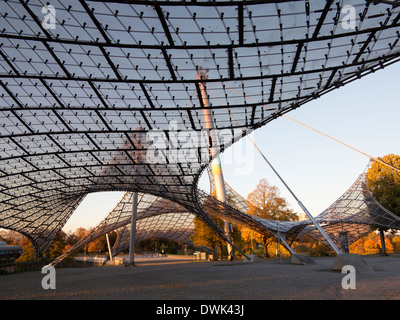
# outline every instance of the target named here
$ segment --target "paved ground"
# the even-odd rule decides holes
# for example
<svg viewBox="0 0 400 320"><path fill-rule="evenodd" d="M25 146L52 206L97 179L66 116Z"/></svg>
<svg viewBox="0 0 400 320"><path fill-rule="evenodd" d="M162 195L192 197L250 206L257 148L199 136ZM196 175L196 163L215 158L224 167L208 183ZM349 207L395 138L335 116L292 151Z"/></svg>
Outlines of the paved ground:
<svg viewBox="0 0 400 320"><path fill-rule="evenodd" d="M333 258L313 258L317 263L313 265L291 265L288 260L270 259L251 264L245 263L175 261L164 259L138 261L138 267L113 266L72 269L56 269L56 290L43 290L40 284L44 275L39 272L32 272L0 276L0 300L11 299L74 299L85 300L96 299L177 300L212 300L285 299L325 300L352 299L400 299L400 256L393 256L388 257L374 256L364 257L365 261L374 268L375 272L356 275L356 289L343 289L341 284L344 274L332 271Z"/></svg>

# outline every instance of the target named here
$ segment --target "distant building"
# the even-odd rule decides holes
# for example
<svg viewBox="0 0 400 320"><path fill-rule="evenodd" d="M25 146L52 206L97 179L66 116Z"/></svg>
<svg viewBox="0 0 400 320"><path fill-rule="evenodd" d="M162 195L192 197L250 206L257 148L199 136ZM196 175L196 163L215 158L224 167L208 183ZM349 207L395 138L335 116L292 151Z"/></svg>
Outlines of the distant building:
<svg viewBox="0 0 400 320"><path fill-rule="evenodd" d="M13 272L14 270L14 266L16 258L17 259L22 255L23 251L22 247L14 245L7 245L7 243L3 241L0 241L0 274L5 273Z"/></svg>

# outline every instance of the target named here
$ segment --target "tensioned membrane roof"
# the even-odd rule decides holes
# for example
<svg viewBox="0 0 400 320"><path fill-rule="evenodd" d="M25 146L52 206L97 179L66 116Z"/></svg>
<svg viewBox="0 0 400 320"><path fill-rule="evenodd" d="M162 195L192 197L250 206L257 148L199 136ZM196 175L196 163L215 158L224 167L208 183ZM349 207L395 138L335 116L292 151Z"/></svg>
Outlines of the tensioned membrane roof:
<svg viewBox="0 0 400 320"><path fill-rule="evenodd" d="M86 194L98 191L141 191L173 200L211 224L211 219L198 203L196 185L200 174L210 160L210 144L222 150L249 132L288 112L345 84L398 61L400 53L400 8L397 1L184 1L60 1L7 1L0 2L0 227L13 229L28 235L34 242L38 252L43 252ZM221 137L217 142L206 128L202 111L207 107L211 112L214 127ZM208 106L202 96L203 85L207 89Z"/></svg>
<svg viewBox="0 0 400 320"><path fill-rule="evenodd" d="M347 231L347 244L350 245L365 235L371 232L371 226L400 230L400 218L383 207L373 196L367 185L367 168L346 192L325 210L315 218L335 244L340 247L341 243L339 232ZM215 184L210 167L207 168L210 180L210 194L206 195L200 190L201 203L205 208L206 212L215 218L226 219L234 224L273 238L278 231L289 244L300 240L306 235L318 240L328 246L328 242L316 228L311 220L293 221L277 221L247 214L248 208L248 202L238 194L225 182L226 190L230 205L220 206L220 202L212 196ZM151 239L166 239L180 242L194 247L191 237L194 233L194 215L185 211L181 206L169 200L147 194L139 194L136 233L135 242ZM84 237L64 253L51 262L53 266L58 264L70 255L94 240L116 229L118 235L111 251L113 257L129 249L130 239L133 193L127 191L120 201L110 213L93 229Z"/></svg>

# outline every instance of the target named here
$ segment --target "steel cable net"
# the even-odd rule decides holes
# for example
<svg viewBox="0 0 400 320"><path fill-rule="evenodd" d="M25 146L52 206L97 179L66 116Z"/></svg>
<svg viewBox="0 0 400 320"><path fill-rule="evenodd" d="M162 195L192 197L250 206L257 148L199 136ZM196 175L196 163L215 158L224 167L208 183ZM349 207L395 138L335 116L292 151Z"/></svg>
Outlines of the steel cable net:
<svg viewBox="0 0 400 320"><path fill-rule="evenodd" d="M342 196L315 218L336 245L340 246L339 232L346 231L349 245L371 232L371 226L400 230L400 218L380 205L373 196L367 185L366 175L364 171L355 182ZM273 239L277 232L285 236L289 244L300 240L306 235L319 241L329 247L327 241L316 228L311 220L295 221L280 221L263 218L247 214L248 208L248 202L225 182L225 186L230 204L219 202L212 194L215 187L211 169L208 166L208 174L210 181L210 193L199 190L200 202L203 208L209 215L255 231ZM140 194L138 204L137 229L136 242L151 239L167 239L183 243L195 247L190 238L194 230L194 215L172 201L146 194ZM129 249L133 193L127 192L116 206L102 222L68 251L53 261L54 265L59 263L71 254L90 242L112 231L117 230L118 238L112 249L112 257ZM200 248L204 251L208 248Z"/></svg>
<svg viewBox="0 0 400 320"><path fill-rule="evenodd" d="M400 8L397 1L228 1L71 1L52 1L51 5L44 1L7 0L0 3L0 160L0 227L15 230L28 235L33 242L38 256L45 252L54 237L86 194L99 191L137 191L163 197L176 202L211 225L223 236L200 204L196 189L198 178L210 160L209 147L216 147L219 153L249 132L290 111L339 87L398 61L399 57ZM211 140L210 130L205 129L203 114L205 107L201 91L201 85L214 91L207 96L215 130L222 137L220 141ZM206 73L208 78L198 78L198 72Z"/></svg>
<svg viewBox="0 0 400 320"><path fill-rule="evenodd" d="M188 244L192 244L189 238L193 230L193 223L194 215L188 212L183 207L172 201L153 195L140 193L138 199L136 233L136 242L149 239L158 238L168 239ZM112 251L113 256L129 248L129 244L131 221L133 206L133 193L127 192L109 214L93 229L73 246L65 253L55 259L52 264L57 264L73 253L82 248L89 243L113 231L117 231L117 239Z"/></svg>
<svg viewBox="0 0 400 320"><path fill-rule="evenodd" d="M382 206L373 196L367 185L366 172L359 176L355 182L342 196L319 215L315 218L323 227L326 232L337 245L340 245L339 234L340 231L348 231L348 238L349 245L365 235L371 232L371 226L399 230L400 228L400 218ZM326 241L314 227L310 226L302 231L301 236L307 234L320 241L327 245Z"/></svg>
<svg viewBox="0 0 400 320"><path fill-rule="evenodd" d="M166 239L186 244L192 247L196 247L191 240L190 238L193 234L195 215L187 211L186 209L174 202L161 197L140 193L138 199L137 217L135 242L152 239ZM53 266L57 264L73 253L82 248L89 243L110 232L115 230L117 233L117 239L112 249L112 256L116 256L120 253L129 249L130 241L131 221L133 206L132 201L133 197L133 193L127 192L111 212L92 230L66 252L52 261ZM236 208L241 208L242 212L246 212L248 208L246 200L237 193L225 182L226 189L229 198L234 200ZM208 165L207 171L210 182L210 194L212 194L215 187L212 171ZM197 247L203 250L208 250L208 248Z"/></svg>

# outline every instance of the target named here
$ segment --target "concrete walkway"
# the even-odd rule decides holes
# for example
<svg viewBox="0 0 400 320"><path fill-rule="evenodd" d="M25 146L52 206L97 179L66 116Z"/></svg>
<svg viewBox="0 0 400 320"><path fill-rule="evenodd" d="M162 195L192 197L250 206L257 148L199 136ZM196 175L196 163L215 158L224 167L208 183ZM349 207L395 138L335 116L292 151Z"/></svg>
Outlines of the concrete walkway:
<svg viewBox="0 0 400 320"><path fill-rule="evenodd" d="M181 300L210 300L286 299L324 300L353 299L400 299L400 257L394 255L388 257L374 256L364 257L365 261L373 268L375 272L356 275L356 289L343 290L341 283L345 274L332 271L333 257L313 258L317 263L313 265L291 265L288 260L270 259L255 263L242 263L225 261L215 262L196 262L181 260L162 259L137 261L138 267L110 266L73 269L56 269L56 289L45 290L40 286L44 274L33 272L0 276L0 299L72 299L87 300L94 299Z"/></svg>

